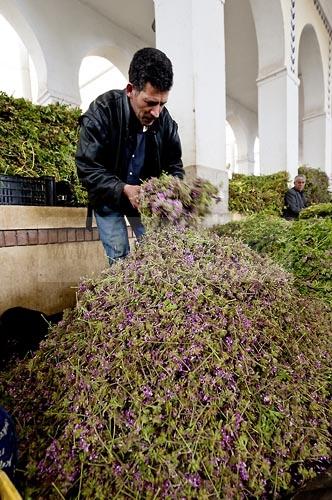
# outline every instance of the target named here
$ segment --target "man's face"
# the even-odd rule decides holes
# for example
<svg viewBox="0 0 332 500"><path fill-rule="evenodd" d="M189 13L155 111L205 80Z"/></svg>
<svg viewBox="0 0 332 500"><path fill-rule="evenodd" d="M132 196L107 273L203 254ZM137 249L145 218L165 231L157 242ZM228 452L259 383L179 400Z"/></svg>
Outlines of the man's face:
<svg viewBox="0 0 332 500"><path fill-rule="evenodd" d="M155 88L154 88L148 81L142 91L137 90L133 85L129 83L126 90L132 107L135 114L138 119L143 126L150 126L159 116L164 106L167 102L169 91L161 91Z"/></svg>
<svg viewBox="0 0 332 500"><path fill-rule="evenodd" d="M294 186L296 190L302 192L305 186L305 180L302 178L296 178L294 182Z"/></svg>

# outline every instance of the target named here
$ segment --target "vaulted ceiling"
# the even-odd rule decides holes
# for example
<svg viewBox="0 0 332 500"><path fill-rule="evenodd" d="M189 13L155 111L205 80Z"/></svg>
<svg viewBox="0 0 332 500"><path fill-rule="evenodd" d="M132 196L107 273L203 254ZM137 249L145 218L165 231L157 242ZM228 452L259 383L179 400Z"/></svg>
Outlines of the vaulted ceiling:
<svg viewBox="0 0 332 500"><path fill-rule="evenodd" d="M155 46L155 36L152 27L154 19L154 4L153 0L97 0L78 0L82 3L89 6L120 27L133 34L146 42L147 45L151 46Z"/></svg>
<svg viewBox="0 0 332 500"><path fill-rule="evenodd" d="M257 89L256 82L258 67L258 59L256 33L249 0L226 0L225 5L225 23L226 73L226 91L228 95L253 112L257 112ZM78 0L84 4L95 10L121 28L135 35L148 45L155 46L154 19L154 0ZM326 18L332 27L332 0L316 0L324 11Z"/></svg>

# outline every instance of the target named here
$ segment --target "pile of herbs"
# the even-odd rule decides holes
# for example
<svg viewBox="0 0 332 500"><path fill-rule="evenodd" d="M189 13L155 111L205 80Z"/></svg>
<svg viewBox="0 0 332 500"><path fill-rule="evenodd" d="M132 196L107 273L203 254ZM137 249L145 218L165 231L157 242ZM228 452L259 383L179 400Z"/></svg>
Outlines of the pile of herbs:
<svg viewBox="0 0 332 500"><path fill-rule="evenodd" d="M33 358L11 370L1 381L2 392L7 395L7 406L17 420L20 439L21 467L25 469L25 498L193 498L278 498L315 474L329 463L330 427L329 386L331 379L331 316L324 303L303 297L294 289L290 275L240 242L198 229L171 224L149 232L136 250L97 278L80 282L76 305L51 332Z"/></svg>
<svg viewBox="0 0 332 500"><path fill-rule="evenodd" d="M304 191L306 198L310 204L318 204L327 203L331 201L331 195L328 191L328 187L329 181L328 177L326 173L319 169L314 168L306 166L301 166L298 170L299 174L305 175L306 181Z"/></svg>
<svg viewBox="0 0 332 500"><path fill-rule="evenodd" d="M229 211L245 214L263 213L268 214L281 214L284 206L284 195L288 188L288 176L287 172L280 172L269 175L256 176L252 175L234 174L229 183Z"/></svg>
<svg viewBox="0 0 332 500"><path fill-rule="evenodd" d="M157 229L167 224L171 224L180 227L197 226L201 219L210 212L210 209L213 198L218 203L218 188L208 181L201 178L195 178L190 182L181 180L177 177L170 176L166 174L162 174L159 178L152 178L144 182L141 187L140 200L140 212L145 225L152 229Z"/></svg>
<svg viewBox="0 0 332 500"><path fill-rule="evenodd" d="M68 181L73 188L76 204L84 204L86 200L86 195L77 178L75 163L75 154L78 137L78 121L81 111L62 104L52 104L44 106L36 105L25 99L11 97L0 91L0 174L19 175L29 177L54 176L56 181Z"/></svg>
<svg viewBox="0 0 332 500"><path fill-rule="evenodd" d="M212 229L221 236L232 236L242 241L261 254L265 256L267 255L294 275L294 284L301 293L318 297L332 306L332 218L314 218L295 221L287 221L277 217L257 215L246 218L241 221L218 226Z"/></svg>
<svg viewBox="0 0 332 500"><path fill-rule="evenodd" d="M323 218L327 217L332 218L332 202L328 202L330 203L321 203L312 205L300 211L299 217L300 219L319 218Z"/></svg>

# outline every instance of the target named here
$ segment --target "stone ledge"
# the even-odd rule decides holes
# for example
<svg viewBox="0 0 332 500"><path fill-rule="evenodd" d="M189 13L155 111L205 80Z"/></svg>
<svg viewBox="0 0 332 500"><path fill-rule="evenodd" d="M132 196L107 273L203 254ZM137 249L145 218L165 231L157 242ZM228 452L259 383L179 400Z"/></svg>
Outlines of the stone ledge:
<svg viewBox="0 0 332 500"><path fill-rule="evenodd" d="M28 229L73 228L86 227L87 208L83 207L60 207L38 206L4 205L0 205L0 230L10 230L17 229L17 230Z"/></svg>

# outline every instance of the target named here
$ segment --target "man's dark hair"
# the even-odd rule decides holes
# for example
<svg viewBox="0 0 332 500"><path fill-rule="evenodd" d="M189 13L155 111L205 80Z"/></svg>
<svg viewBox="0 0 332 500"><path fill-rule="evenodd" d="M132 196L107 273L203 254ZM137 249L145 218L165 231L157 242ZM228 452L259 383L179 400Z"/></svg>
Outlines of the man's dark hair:
<svg viewBox="0 0 332 500"><path fill-rule="evenodd" d="M163 52L155 48L149 47L139 50L135 53L129 67L129 81L135 88L141 91L148 82L155 88L161 91L168 91L171 89L173 82L173 74L172 63Z"/></svg>

